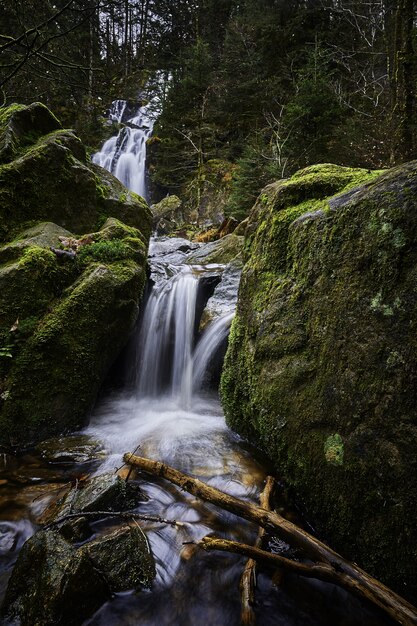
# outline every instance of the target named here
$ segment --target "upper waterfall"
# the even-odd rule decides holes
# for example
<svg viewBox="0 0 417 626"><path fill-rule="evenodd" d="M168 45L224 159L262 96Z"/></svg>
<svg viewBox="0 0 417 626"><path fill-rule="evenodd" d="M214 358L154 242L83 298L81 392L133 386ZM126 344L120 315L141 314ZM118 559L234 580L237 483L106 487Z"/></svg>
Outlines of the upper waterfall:
<svg viewBox="0 0 417 626"><path fill-rule="evenodd" d="M146 198L147 194L146 185L146 143L152 133L154 120L150 112L150 104L138 107L133 116L128 118L119 133L105 142L101 150L92 156L93 162L103 167L115 175L127 188L141 196ZM122 123L128 109L126 100L114 100L108 115L108 119L113 122Z"/></svg>

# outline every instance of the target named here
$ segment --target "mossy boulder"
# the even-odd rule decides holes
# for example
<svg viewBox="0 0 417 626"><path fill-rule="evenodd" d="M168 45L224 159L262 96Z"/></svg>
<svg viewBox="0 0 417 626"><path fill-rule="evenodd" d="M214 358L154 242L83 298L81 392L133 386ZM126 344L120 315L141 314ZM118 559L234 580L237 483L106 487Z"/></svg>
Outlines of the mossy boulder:
<svg viewBox="0 0 417 626"><path fill-rule="evenodd" d="M417 161L381 174L329 165L316 166L299 172L292 179L271 184L262 192L252 212L246 230L245 259L236 318L233 323L221 384L221 395L229 425L265 449L305 509L309 518L339 551L412 600L417 598L415 567L417 553L417 425L415 395L417 380Z"/></svg>
<svg viewBox="0 0 417 626"><path fill-rule="evenodd" d="M175 195L169 195L161 200L159 203L150 206L153 217L153 229L160 235L171 233L180 227L184 223L184 219L182 207L183 204L181 199Z"/></svg>
<svg viewBox="0 0 417 626"><path fill-rule="evenodd" d="M0 110L0 163L11 161L19 152L20 149L35 142L40 136L45 135L51 132L62 129L61 124L46 106L40 103L34 103L28 106L16 104Z"/></svg>
<svg viewBox="0 0 417 626"><path fill-rule="evenodd" d="M108 172L85 162L85 150L73 132L57 130L45 135L57 121L42 105L31 107L18 107L1 115L0 135L6 148L12 140L13 150L7 148L6 153L12 160L0 167L0 445L26 445L79 428L92 404L108 369L128 339L138 315L140 299L144 284L147 249L151 227L151 214L145 202L127 190ZM82 243L76 253L60 251L66 239ZM26 121L32 119L35 127L17 123L17 113Z"/></svg>

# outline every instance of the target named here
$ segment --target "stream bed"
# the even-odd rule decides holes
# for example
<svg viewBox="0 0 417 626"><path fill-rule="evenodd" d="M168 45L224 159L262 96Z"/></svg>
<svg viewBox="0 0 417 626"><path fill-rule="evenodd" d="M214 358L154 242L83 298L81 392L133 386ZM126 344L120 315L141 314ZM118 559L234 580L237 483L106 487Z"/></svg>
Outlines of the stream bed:
<svg viewBox="0 0 417 626"><path fill-rule="evenodd" d="M219 299L221 279L227 268L221 265L197 266L187 263L194 247L188 241L163 238L152 242L150 253L151 276L146 308L132 342L114 369L84 432L43 445L20 457L0 456L0 595L4 594L8 578L21 546L38 528L46 505L76 482L90 475L121 469L123 452L131 451L168 464L236 497L257 503L268 471L267 460L226 426L216 389L218 364L224 352L237 294L230 288L217 313L205 327L200 326L207 301ZM190 543L210 534L253 544L258 530L255 526L233 515L201 501L162 480L133 473L130 479L137 482L150 499L138 505L137 512L182 522L180 526L141 521L156 561L157 575L151 590L116 594L83 624L93 626L237 626L240 622L239 580L246 559L236 555L203 552ZM258 576L257 603L255 609L258 626L387 626L391 623L378 613L332 585L287 574L273 578L273 572L260 569ZM303 521L284 496L284 488L278 478L274 505L280 513L302 525ZM284 555L292 553L290 547L275 538L269 538L270 549ZM93 528L100 534L100 521Z"/></svg>

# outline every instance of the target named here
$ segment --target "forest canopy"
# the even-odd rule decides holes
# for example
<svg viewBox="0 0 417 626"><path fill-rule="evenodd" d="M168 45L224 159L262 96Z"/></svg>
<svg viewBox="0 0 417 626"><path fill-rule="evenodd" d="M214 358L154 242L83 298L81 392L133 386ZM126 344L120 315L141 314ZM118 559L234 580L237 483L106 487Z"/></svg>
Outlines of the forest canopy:
<svg viewBox="0 0 417 626"><path fill-rule="evenodd" d="M93 148L99 142L102 117L112 100L147 98L143 88L152 84L161 90L162 111L156 124L151 161L153 180L161 188L172 193L198 193L207 176L206 163L215 164L222 177L233 179L228 211L242 217L263 185L309 164L329 161L344 165L378 168L409 160L414 155L415 131L415 8L413 0L240 0L57 0L4 0L0 9L0 83L3 106L12 102L44 101L68 126L74 126Z"/></svg>

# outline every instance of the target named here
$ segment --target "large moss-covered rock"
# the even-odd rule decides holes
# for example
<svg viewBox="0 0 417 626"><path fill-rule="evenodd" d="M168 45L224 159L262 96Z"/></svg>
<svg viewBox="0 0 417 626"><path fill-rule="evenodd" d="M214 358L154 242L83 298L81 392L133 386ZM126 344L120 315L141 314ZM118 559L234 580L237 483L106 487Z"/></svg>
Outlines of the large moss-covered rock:
<svg viewBox="0 0 417 626"><path fill-rule="evenodd" d="M316 166L302 171L289 180L272 184L262 192L253 210L246 230L245 251L246 263L242 277L237 314L233 324L221 385L222 399L230 426L263 446L307 510L310 518L338 550L410 598L417 599L415 568L417 553L417 420L415 396L417 374L417 165L416 161L380 175L328 165Z"/></svg>
<svg viewBox="0 0 417 626"><path fill-rule="evenodd" d="M71 131L50 130L60 124L42 104L29 107L13 107L0 115L0 145L3 163L0 167L0 445L24 445L79 428L96 395L108 369L126 342L137 318L144 283L147 248L151 226L151 214L145 202L127 190L110 174L101 168L86 163L83 145ZM64 246L78 248L76 256L73 250L58 251Z"/></svg>

